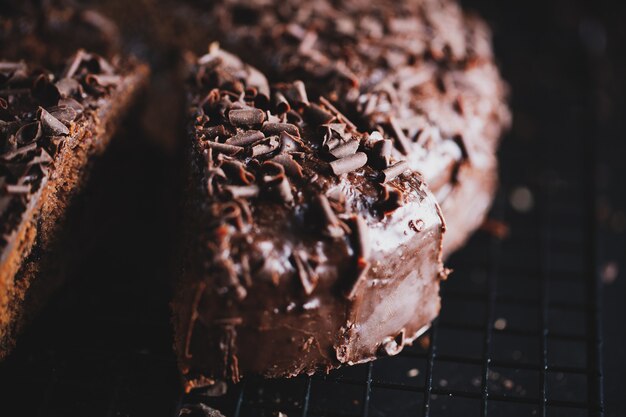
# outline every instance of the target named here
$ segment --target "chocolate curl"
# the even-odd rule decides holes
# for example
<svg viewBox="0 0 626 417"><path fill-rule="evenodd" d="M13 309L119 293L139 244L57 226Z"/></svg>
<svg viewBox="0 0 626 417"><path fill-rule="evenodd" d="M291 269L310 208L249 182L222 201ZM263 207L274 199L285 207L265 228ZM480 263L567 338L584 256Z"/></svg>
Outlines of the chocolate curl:
<svg viewBox="0 0 626 417"><path fill-rule="evenodd" d="M389 125L391 129L392 133L396 139L396 141L398 148L404 155L409 155L411 148L411 143L402 130L398 125L394 117L389 117Z"/></svg>
<svg viewBox="0 0 626 417"><path fill-rule="evenodd" d="M293 201L293 196L290 184L285 174L285 170L283 166L273 161L267 161L262 164L262 168L265 173L262 178L264 183L268 185L271 191L275 192L282 202L286 204L291 204Z"/></svg>
<svg viewBox="0 0 626 417"><path fill-rule="evenodd" d="M226 144L217 142L207 141L206 145L213 150L226 155L233 156L244 150L243 147Z"/></svg>
<svg viewBox="0 0 626 417"><path fill-rule="evenodd" d="M383 212L386 215L390 214L399 207L403 205L403 195L401 191L395 188L390 187L385 185L383 186L379 202L376 204Z"/></svg>
<svg viewBox="0 0 626 417"><path fill-rule="evenodd" d="M326 124L330 122L335 119L334 115L328 112L318 105L312 102L310 105L304 108L303 116L308 123L312 125L321 125Z"/></svg>
<svg viewBox="0 0 626 417"><path fill-rule="evenodd" d="M229 202L224 204L215 204L213 207L213 214L214 218L218 219L226 223L230 223L234 225L238 230L242 230L244 225L243 220L241 214L241 210L239 206L236 202Z"/></svg>
<svg viewBox="0 0 626 417"><path fill-rule="evenodd" d="M280 141L278 140L278 136L272 136L267 138L259 143L254 145L252 148L252 156L255 157L268 154L276 150L280 147Z"/></svg>
<svg viewBox="0 0 626 417"><path fill-rule="evenodd" d="M369 258L371 250L369 243L369 229L363 218L359 215L353 215L349 220L349 225L352 231L352 235L351 236L353 244L355 247L355 251L359 259L366 260Z"/></svg>
<svg viewBox="0 0 626 417"><path fill-rule="evenodd" d="M274 93L274 106L276 110L277 114L281 114L286 113L291 109L289 102L283 94L278 91Z"/></svg>
<svg viewBox="0 0 626 417"><path fill-rule="evenodd" d="M258 196L260 191L258 185L254 185L238 186L230 185L228 186L224 186L223 190L229 194L231 198L235 199L244 198L253 198Z"/></svg>
<svg viewBox="0 0 626 417"><path fill-rule="evenodd" d="M250 127L261 126L265 119L265 114L262 110L254 108L247 109L235 109L229 111L228 116L230 123L234 126Z"/></svg>
<svg viewBox="0 0 626 417"><path fill-rule="evenodd" d="M289 176L298 178L299 179L303 178L302 167L295 161L291 155L287 154L279 154L270 160L281 165L282 165L286 172Z"/></svg>
<svg viewBox="0 0 626 417"><path fill-rule="evenodd" d="M42 135L42 128L40 122L32 122L34 123L29 123L19 128L15 135L15 141L14 145L19 145L20 148L26 145L32 144L38 140Z"/></svg>
<svg viewBox="0 0 626 417"><path fill-rule="evenodd" d="M304 105L308 105L309 101L307 95L305 86L303 82L299 80L297 80L288 84L281 84L277 85L277 87L290 103L294 104L297 109Z"/></svg>
<svg viewBox="0 0 626 417"><path fill-rule="evenodd" d="M38 111L38 117L41 123L44 133L48 135L53 136L69 135L69 129L61 122L44 109L41 106Z"/></svg>
<svg viewBox="0 0 626 417"><path fill-rule="evenodd" d="M348 126L353 131L358 131L357 127L330 102L330 101L323 96L319 98L320 103L324 106L335 115L337 119Z"/></svg>
<svg viewBox="0 0 626 417"><path fill-rule="evenodd" d="M293 124L289 123L275 123L265 122L261 130L264 134L268 136L275 135L279 135L285 132L293 136L298 137L300 136L300 132L297 126Z"/></svg>
<svg viewBox="0 0 626 417"><path fill-rule="evenodd" d="M383 183L386 183L394 179L408 170L409 168L407 161L402 160L396 163L390 167L383 170L380 178Z"/></svg>
<svg viewBox="0 0 626 417"><path fill-rule="evenodd" d="M356 276L353 283L348 290L348 291L344 293L345 297L349 300L353 300L357 293L361 283L365 281L371 265L368 261L358 260L356 267Z"/></svg>
<svg viewBox="0 0 626 417"><path fill-rule="evenodd" d="M255 130L251 130L242 132L233 136L225 141L226 144L236 146L244 146L252 144L261 140L265 137L261 131Z"/></svg>
<svg viewBox="0 0 626 417"><path fill-rule="evenodd" d="M213 126L205 128L200 129L200 133L201 133L206 136L205 137L210 139L215 140L219 137L223 137L226 136L226 131L223 125L216 125L218 126Z"/></svg>
<svg viewBox="0 0 626 417"><path fill-rule="evenodd" d="M288 133L283 131L280 135L281 147L281 153L288 153L297 152L302 147L302 143L299 138Z"/></svg>
<svg viewBox="0 0 626 417"><path fill-rule="evenodd" d="M365 153L361 152L354 153L355 154L330 162L330 167L334 174L338 176L342 174L348 173L353 171L364 166L367 162L367 157Z"/></svg>
<svg viewBox="0 0 626 417"><path fill-rule="evenodd" d="M245 166L242 162L235 160L230 159L228 160L223 160L221 167L224 171L229 179L234 180L240 180L244 185L249 185L255 182L255 176L250 172L246 170Z"/></svg>
<svg viewBox="0 0 626 417"><path fill-rule="evenodd" d="M319 281L319 277L309 263L307 257L306 253L303 251L296 251L292 254L292 258L296 267L296 271L306 295L311 295L314 291Z"/></svg>
<svg viewBox="0 0 626 417"><path fill-rule="evenodd" d="M73 121L75 120L78 114L72 107L66 106L57 106L47 109L51 115L62 123L67 126Z"/></svg>
<svg viewBox="0 0 626 417"><path fill-rule="evenodd" d="M380 168L385 168L389 166L391 156L393 148L393 144L391 140L386 139L376 141L372 145L372 155L377 167Z"/></svg>
<svg viewBox="0 0 626 417"><path fill-rule="evenodd" d="M334 147L330 152L330 154L337 158L343 158L355 154L359 147L359 140L351 140L349 141Z"/></svg>
<svg viewBox="0 0 626 417"><path fill-rule="evenodd" d="M29 184L23 185L6 184L4 187L5 192L9 194L26 194L30 193L31 189L31 187Z"/></svg>
<svg viewBox="0 0 626 417"><path fill-rule="evenodd" d="M322 234L332 238L339 238L344 236L344 230L341 225L342 222L338 219L327 198L324 194L320 194L315 199L315 206L319 210L323 223Z"/></svg>

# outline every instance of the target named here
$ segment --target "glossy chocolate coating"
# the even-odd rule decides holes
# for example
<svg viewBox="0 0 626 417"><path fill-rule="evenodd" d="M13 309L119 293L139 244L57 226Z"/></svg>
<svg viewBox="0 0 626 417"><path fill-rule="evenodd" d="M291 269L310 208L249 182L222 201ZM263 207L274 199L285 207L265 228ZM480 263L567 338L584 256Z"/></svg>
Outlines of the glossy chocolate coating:
<svg viewBox="0 0 626 417"><path fill-rule="evenodd" d="M381 354L395 354L429 325L439 311L438 281L447 274L441 263L444 223L438 205L419 174L408 171L383 183L374 144L384 138L357 131L349 120L324 99L304 101L297 84L280 84L270 88L262 74L216 47L195 63L190 80L190 133L193 198L188 202L187 259L174 304L177 350L188 389L209 384L218 379L229 378L236 381L245 374L256 373L269 377L290 376L370 360ZM272 152L253 157L253 149L260 144L272 142L277 136L279 144ZM333 162L338 160L342 174L334 174ZM345 144L339 159L331 151ZM383 166L396 164L398 160L392 156ZM273 99L278 92L288 101ZM248 143L236 150L234 143ZM264 139L256 132L268 132ZM348 145L357 139L358 147Z"/></svg>

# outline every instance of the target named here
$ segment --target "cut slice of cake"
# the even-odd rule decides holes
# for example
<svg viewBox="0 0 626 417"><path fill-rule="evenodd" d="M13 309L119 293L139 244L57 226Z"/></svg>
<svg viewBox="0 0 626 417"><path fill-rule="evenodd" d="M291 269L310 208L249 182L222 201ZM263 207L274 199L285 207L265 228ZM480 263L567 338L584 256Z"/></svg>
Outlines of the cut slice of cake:
<svg viewBox="0 0 626 417"><path fill-rule="evenodd" d="M46 262L65 213L73 197L84 183L91 161L105 150L120 121L127 113L147 80L148 72L147 67L131 59L109 62L100 56L79 50L61 71L49 71L21 62L0 61L0 357L5 356L15 343L15 337L24 323L24 318L42 294L32 297L30 293L36 282L39 291L47 292L56 286L62 277L41 276L39 267Z"/></svg>

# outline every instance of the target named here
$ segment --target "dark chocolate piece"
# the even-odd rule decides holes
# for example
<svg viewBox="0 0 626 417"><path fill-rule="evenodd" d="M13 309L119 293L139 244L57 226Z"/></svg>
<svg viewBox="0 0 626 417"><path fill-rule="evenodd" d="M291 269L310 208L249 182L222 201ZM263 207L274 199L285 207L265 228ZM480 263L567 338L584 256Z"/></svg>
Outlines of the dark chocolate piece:
<svg viewBox="0 0 626 417"><path fill-rule="evenodd" d="M356 153L334 161L330 162L330 166L332 171L335 175L339 175L351 172L355 170L364 166L367 162L367 155L361 151Z"/></svg>
<svg viewBox="0 0 626 417"><path fill-rule="evenodd" d="M265 119L265 115L263 111L259 109L249 108L251 109L239 109L231 110L228 114L229 120L232 125L237 127L241 126L248 127L257 127L261 125Z"/></svg>
<svg viewBox="0 0 626 417"><path fill-rule="evenodd" d="M398 176L409 170L409 166L407 162L403 160L398 162L383 170L382 173L381 179L383 183L387 183Z"/></svg>

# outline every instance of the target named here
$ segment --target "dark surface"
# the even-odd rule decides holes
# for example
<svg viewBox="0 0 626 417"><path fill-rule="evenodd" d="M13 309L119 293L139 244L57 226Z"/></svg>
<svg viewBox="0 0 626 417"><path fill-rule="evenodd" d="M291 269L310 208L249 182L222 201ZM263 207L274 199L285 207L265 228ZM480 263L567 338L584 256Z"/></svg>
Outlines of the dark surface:
<svg viewBox="0 0 626 417"><path fill-rule="evenodd" d="M515 126L503 143L501 154L502 187L491 217L506 222L510 235L502 240L481 231L447 263L456 270L444 285L442 315L422 345L406 349L401 355L322 376L267 382L251 379L231 389L225 399L208 402L221 405L226 415L271 415L270 410L283 410L289 417L306 415L379 416L429 415L464 416L588 416L601 415L603 403L608 417L626 414L623 392L626 363L623 354L626 287L622 270L612 282L610 269L624 269L625 198L620 167L624 159L624 120L625 8L623 3L595 2L587 6L573 1L535 4L527 2L493 2L473 0L463 2L479 11L494 26L496 50L505 78L511 83ZM176 165L157 148L142 146L142 139L131 133L124 142L119 138L91 182L80 217L83 260L73 271L77 284L57 297L20 341L15 352L0 368L0 414L34 416L170 416L180 404L180 387L171 346L167 257L177 219L173 204ZM511 195L519 186L530 189L534 202L532 210L520 213L511 203ZM600 276L605 281L598 289L595 284Z"/></svg>

